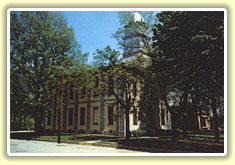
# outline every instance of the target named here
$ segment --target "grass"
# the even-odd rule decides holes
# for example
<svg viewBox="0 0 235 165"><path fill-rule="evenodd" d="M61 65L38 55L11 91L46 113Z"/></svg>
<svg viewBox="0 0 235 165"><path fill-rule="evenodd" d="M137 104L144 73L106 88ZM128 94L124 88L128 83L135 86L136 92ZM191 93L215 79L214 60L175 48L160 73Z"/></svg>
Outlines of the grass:
<svg viewBox="0 0 235 165"><path fill-rule="evenodd" d="M113 139L120 138L116 136L105 135L99 134L62 134L61 137L61 142L73 143L78 144L82 142L98 140ZM52 135L48 135L46 136L42 136L34 138L32 139L36 140L40 140L51 141L57 142L58 138L58 136Z"/></svg>
<svg viewBox="0 0 235 165"><path fill-rule="evenodd" d="M172 142L171 138L170 136L150 137L133 137L129 140L125 140L125 138L116 136L97 134L61 134L61 142L73 143L78 144L88 144L87 140L88 141L93 141L93 143L89 145L98 145L115 147L120 148L131 148L135 147L140 148L145 148L149 152L155 152L155 149L161 149L168 150L174 152L174 150L189 151L193 152L208 153L223 153L224 149L223 136L221 136L220 143L215 143L213 133L212 131L199 131L195 132L189 132L188 137L184 137L180 136L177 142ZM57 141L57 136L51 135L53 136L42 136L34 139L38 140Z"/></svg>
<svg viewBox="0 0 235 165"><path fill-rule="evenodd" d="M74 140L72 139L73 135L62 135L61 138L61 142L73 143L77 143L78 144L80 142L82 142L82 140L78 141L80 140ZM38 140L42 140L49 141L53 141L57 142L58 138L58 136L41 136L33 139Z"/></svg>

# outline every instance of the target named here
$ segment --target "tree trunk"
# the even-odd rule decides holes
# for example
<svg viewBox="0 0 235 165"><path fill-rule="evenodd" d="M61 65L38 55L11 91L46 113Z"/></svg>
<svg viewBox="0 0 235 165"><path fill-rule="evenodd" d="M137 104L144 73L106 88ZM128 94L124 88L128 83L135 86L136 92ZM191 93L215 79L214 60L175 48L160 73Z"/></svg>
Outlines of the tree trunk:
<svg viewBox="0 0 235 165"><path fill-rule="evenodd" d="M187 130L188 124L187 122L188 118L186 106L187 106L188 93L189 92L185 91L184 92L181 99L180 104L180 109L183 110L181 111L187 115L183 115L183 128L182 126L183 130L183 137L187 137Z"/></svg>
<svg viewBox="0 0 235 165"><path fill-rule="evenodd" d="M203 110L199 109L199 114L200 126L200 130L204 129L203 128L203 122L202 115L202 111Z"/></svg>
<svg viewBox="0 0 235 165"><path fill-rule="evenodd" d="M129 127L130 123L129 122L129 108L126 108L125 110L126 124L126 140L129 140L130 136L130 132Z"/></svg>
<svg viewBox="0 0 235 165"><path fill-rule="evenodd" d="M172 126L172 141L175 142L177 141L177 125L176 123L178 119L177 116L172 108L173 107L170 107L166 97L166 93L162 84L160 81L158 81L159 87L160 98L164 101L166 108L170 113L171 114Z"/></svg>
<svg viewBox="0 0 235 165"><path fill-rule="evenodd" d="M42 135L43 131L42 123L43 121L43 114L41 109L39 108L37 108L35 114L35 135L38 136Z"/></svg>
<svg viewBox="0 0 235 165"><path fill-rule="evenodd" d="M41 124L40 119L40 117L39 116L35 116L35 134L36 136L40 136L42 132Z"/></svg>
<svg viewBox="0 0 235 165"><path fill-rule="evenodd" d="M194 129L199 130L200 130L201 126L200 127L201 120L200 122L198 121L202 119L200 118L202 117L198 116L201 112L201 109L199 112L200 107L199 109L197 105L198 104L200 99L195 94L192 98L192 102L194 111L195 122L195 126Z"/></svg>
<svg viewBox="0 0 235 165"><path fill-rule="evenodd" d="M219 142L219 131L218 118L216 106L216 101L214 97L213 96L211 100L212 100L211 108L212 107L213 116L214 122L215 136L215 142Z"/></svg>
<svg viewBox="0 0 235 165"><path fill-rule="evenodd" d="M24 130L26 127L26 115L24 115L24 119L23 126Z"/></svg>
<svg viewBox="0 0 235 165"><path fill-rule="evenodd" d="M16 115L14 113L14 117L11 113L11 117L14 119L11 119L10 130L16 130L16 124L17 126L16 122L17 124L16 119Z"/></svg>
<svg viewBox="0 0 235 165"><path fill-rule="evenodd" d="M167 109L171 114L171 118L172 122L171 121L172 125L172 141L176 142L177 140L177 120L178 120L177 116L173 110L172 111L172 107L170 107L167 100L165 96L163 97L164 96L160 97L163 99Z"/></svg>
<svg viewBox="0 0 235 165"><path fill-rule="evenodd" d="M175 119L173 119L174 118L171 114L173 121L172 119L172 141L175 142L177 141L177 128Z"/></svg>
<svg viewBox="0 0 235 165"><path fill-rule="evenodd" d="M195 124L195 129L198 130L199 130L199 126L198 115L198 111L195 107L194 105L194 110Z"/></svg>

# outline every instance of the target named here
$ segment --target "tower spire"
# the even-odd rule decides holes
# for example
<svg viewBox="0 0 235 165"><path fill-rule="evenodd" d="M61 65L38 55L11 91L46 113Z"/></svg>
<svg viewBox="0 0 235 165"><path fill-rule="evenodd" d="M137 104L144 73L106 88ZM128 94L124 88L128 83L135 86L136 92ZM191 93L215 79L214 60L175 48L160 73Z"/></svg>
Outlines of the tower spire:
<svg viewBox="0 0 235 165"><path fill-rule="evenodd" d="M139 32L137 32L139 28L137 28L137 26L141 26L143 25L136 23L139 22L144 22L142 15L137 12L134 12L131 16L131 22L129 22L129 24L125 26L125 37L123 38L124 42L124 47L123 62L129 61L131 59L136 57L141 51L141 41Z"/></svg>

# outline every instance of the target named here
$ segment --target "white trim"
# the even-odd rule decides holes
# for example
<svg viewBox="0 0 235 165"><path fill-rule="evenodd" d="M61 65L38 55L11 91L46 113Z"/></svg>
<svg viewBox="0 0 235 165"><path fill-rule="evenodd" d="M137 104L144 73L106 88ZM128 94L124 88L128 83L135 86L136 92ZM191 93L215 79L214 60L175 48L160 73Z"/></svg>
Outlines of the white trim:
<svg viewBox="0 0 235 165"><path fill-rule="evenodd" d="M225 8L10 8L9 7L8 12L13 11L222 11L226 12L226 16L227 14L227 9Z"/></svg>
<svg viewBox="0 0 235 165"><path fill-rule="evenodd" d="M222 153L10 153L7 155L12 156L204 156L202 157L211 156L226 156L226 154Z"/></svg>
<svg viewBox="0 0 235 165"><path fill-rule="evenodd" d="M227 54L228 56L227 51L227 27L228 29L227 24L227 11L228 10L224 9L224 156L227 155L227 121L228 123L227 118L228 120L227 115L227 109L228 111L227 106Z"/></svg>
<svg viewBox="0 0 235 165"><path fill-rule="evenodd" d="M10 152L10 12L8 9L7 14L7 153L9 156Z"/></svg>

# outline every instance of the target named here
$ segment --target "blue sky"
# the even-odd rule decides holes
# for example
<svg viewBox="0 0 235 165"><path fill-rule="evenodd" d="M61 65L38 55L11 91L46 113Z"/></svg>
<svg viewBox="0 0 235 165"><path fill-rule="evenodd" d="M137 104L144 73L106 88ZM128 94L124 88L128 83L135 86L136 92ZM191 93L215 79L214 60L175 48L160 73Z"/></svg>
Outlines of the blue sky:
<svg viewBox="0 0 235 165"><path fill-rule="evenodd" d="M96 49L102 49L109 45L112 47L110 48L118 49L118 45L116 40L115 39L111 37L113 33L115 33L121 25L120 25L118 17L118 12L116 11L63 11L62 14L64 15L68 22L68 27L72 26L74 30L75 36L79 44L81 44L81 49L83 53L87 52L90 53L88 60L89 64L92 60L93 53L96 52Z"/></svg>

